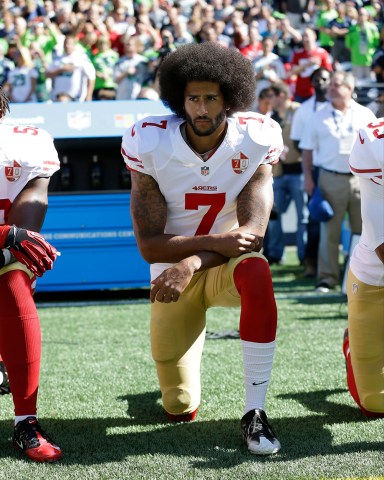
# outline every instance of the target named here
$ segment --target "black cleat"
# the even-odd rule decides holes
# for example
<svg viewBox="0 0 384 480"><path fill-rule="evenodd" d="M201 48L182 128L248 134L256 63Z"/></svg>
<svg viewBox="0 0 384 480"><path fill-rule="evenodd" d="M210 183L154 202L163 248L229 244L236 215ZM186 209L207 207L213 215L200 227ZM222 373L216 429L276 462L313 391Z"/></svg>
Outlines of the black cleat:
<svg viewBox="0 0 384 480"><path fill-rule="evenodd" d="M48 435L44 431L35 417L29 416L25 420L18 422L14 429L13 444L16 450L17 450L32 460L39 462L53 462L61 459L62 455L62 451Z"/></svg>
<svg viewBox="0 0 384 480"><path fill-rule="evenodd" d="M244 415L241 421L241 428L243 433L244 439L247 444L250 453L258 455L267 455L276 453L280 450L281 445L268 422L266 413L260 409L251 410Z"/></svg>

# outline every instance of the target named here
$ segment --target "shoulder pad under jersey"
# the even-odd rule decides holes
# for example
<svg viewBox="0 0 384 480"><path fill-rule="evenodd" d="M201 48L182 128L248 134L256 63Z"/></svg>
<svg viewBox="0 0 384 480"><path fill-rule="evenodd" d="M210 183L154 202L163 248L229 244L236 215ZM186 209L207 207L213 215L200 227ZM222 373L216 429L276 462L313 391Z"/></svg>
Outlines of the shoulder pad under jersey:
<svg viewBox="0 0 384 480"><path fill-rule="evenodd" d="M174 128L176 123L179 125L180 119L174 115L157 115L146 117L138 121L126 131L123 137L122 148L128 154L133 154L138 155L148 153L155 150L161 140L163 134L167 131Z"/></svg>
<svg viewBox="0 0 384 480"><path fill-rule="evenodd" d="M43 129L31 126L22 126L0 125L0 139L6 139L6 141L1 141L1 147L7 157L17 161L24 167L35 171L39 170L46 175L49 176L58 169L60 165L57 152L54 146L52 137L48 132Z"/></svg>
<svg viewBox="0 0 384 480"><path fill-rule="evenodd" d="M281 134L281 129L279 124L268 116L253 112L242 112L235 115L238 122L239 128L247 132L251 140L255 143L265 146L269 146L275 143L275 139Z"/></svg>
<svg viewBox="0 0 384 480"><path fill-rule="evenodd" d="M352 150L349 161L351 171L358 176L371 179L377 183L383 184L384 160L384 118L380 118L375 121L360 129Z"/></svg>

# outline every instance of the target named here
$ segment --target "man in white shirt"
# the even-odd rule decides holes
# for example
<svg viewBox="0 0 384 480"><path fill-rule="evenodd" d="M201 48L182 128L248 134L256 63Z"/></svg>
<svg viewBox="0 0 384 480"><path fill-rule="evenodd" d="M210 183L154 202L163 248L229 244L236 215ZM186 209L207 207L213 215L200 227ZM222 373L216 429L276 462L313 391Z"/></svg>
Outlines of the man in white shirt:
<svg viewBox="0 0 384 480"><path fill-rule="evenodd" d="M85 52L78 50L76 37L72 35L67 35L64 41L64 54L56 59L47 69L47 77L53 79L52 98L54 101L63 93L67 93L74 101L91 101L95 83L96 74L95 69Z"/></svg>
<svg viewBox="0 0 384 480"><path fill-rule="evenodd" d="M135 99L138 95L140 91L148 73L148 60L142 55L138 54L135 37L130 37L124 44L124 55L119 60L114 67L114 80L117 84L116 100L126 100Z"/></svg>
<svg viewBox="0 0 384 480"><path fill-rule="evenodd" d="M311 84L315 91L314 95L300 105L296 111L292 121L291 132L290 137L300 154L302 150L300 143L306 129L311 124L311 120L314 113L322 109L327 103L326 95L331 76L331 72L324 67L320 67L311 74ZM319 222L314 219L309 214L307 226L307 240L304 264L305 264L304 277L311 278L316 276L318 250L320 234L320 227ZM317 185L318 176L318 168L316 159L314 155L312 164L313 174L313 179ZM308 201L312 198L308 194Z"/></svg>
<svg viewBox="0 0 384 480"><path fill-rule="evenodd" d="M263 89L280 82L286 78L286 74L284 66L279 56L273 53L274 43L272 37L265 37L262 41L262 51L252 62L256 76L256 98L258 98L259 94Z"/></svg>
<svg viewBox="0 0 384 480"><path fill-rule="evenodd" d="M329 202L333 209L335 215L327 222L322 222L320 229L320 241L317 272L318 282L316 288L318 292L326 292L336 287L340 280L339 261L339 247L342 223L347 212L348 214L352 233L361 233L360 194L358 180L350 173L348 162L353 143L360 127L365 125L376 118L370 110L356 103L352 98L355 85L354 78L349 72L336 72L332 76L328 89L328 96L330 103L313 115L311 124L300 144L303 150L303 167L305 178L305 188L308 194L312 195L315 186L312 170L313 153L315 152L320 171L318 185L325 199Z"/></svg>
<svg viewBox="0 0 384 480"><path fill-rule="evenodd" d="M371 417L384 417L384 254L384 118L380 118L360 130L352 151L349 162L351 171L360 180L361 200L361 213L363 221L362 235L352 253L350 261L347 286L348 302L348 327L345 331L343 349L347 366L347 384L353 398L365 415Z"/></svg>
<svg viewBox="0 0 384 480"><path fill-rule="evenodd" d="M323 108L328 102L326 95L331 77L331 72L324 67L320 67L311 75L311 84L315 91L314 95L300 105L300 106L296 111L292 122L290 138L295 144L296 148L301 149L300 142L308 125L312 123L312 115ZM316 163L314 158L313 164L315 167Z"/></svg>

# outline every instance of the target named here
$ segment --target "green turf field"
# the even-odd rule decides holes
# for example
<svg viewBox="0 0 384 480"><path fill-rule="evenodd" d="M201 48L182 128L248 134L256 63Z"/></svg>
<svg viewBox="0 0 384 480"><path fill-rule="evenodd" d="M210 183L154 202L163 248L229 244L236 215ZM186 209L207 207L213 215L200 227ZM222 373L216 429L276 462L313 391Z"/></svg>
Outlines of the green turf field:
<svg viewBox="0 0 384 480"><path fill-rule="evenodd" d="M369 420L362 416L347 392L341 344L346 321L347 309L343 295L313 295L313 281L300 279L301 268L292 263L273 268L279 314L277 350L266 410L282 444L281 452L273 457L261 458L250 455L242 443L239 421L243 413L244 390L243 386L240 342L233 338L207 338L202 363L202 402L197 420L189 424L169 424L162 410L154 365L151 359L148 333L149 325L149 302L145 300L128 303L107 303L73 306L39 304L43 335L43 354L39 406L39 417L44 427L63 448L64 456L60 464L38 465L22 459L14 452L11 444L13 407L10 396L0 397L0 480L71 479L81 480L122 479L253 479L268 480L303 479L384 479L384 419ZM209 311L207 329L214 334L237 330L238 309L215 309Z"/></svg>

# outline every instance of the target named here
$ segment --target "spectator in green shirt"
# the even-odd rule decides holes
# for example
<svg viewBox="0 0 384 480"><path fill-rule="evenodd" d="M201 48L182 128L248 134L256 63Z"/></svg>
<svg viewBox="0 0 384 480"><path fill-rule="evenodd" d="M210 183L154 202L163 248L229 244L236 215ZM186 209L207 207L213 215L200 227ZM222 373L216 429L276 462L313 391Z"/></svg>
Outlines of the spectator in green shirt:
<svg viewBox="0 0 384 480"><path fill-rule="evenodd" d="M51 22L48 17L40 18L36 21L32 22L21 39L22 45L29 48L33 42L37 42L40 46L44 54L47 63L52 63L52 52L59 43L60 33L56 25Z"/></svg>
<svg viewBox="0 0 384 480"><path fill-rule="evenodd" d="M334 40L327 29L329 23L338 16L338 14L335 8L335 0L325 0L323 8L319 11L316 25L319 32L319 45L323 48L330 52L332 47L334 44Z"/></svg>
<svg viewBox="0 0 384 480"><path fill-rule="evenodd" d="M115 100L117 86L113 79L114 68L119 58L119 56L117 52L111 49L111 43L108 35L101 35L98 39L96 45L98 51L91 59L96 71L96 78L95 87L93 95L93 100L108 99Z"/></svg>
<svg viewBox="0 0 384 480"><path fill-rule="evenodd" d="M37 74L35 92L37 102L47 102L49 99L49 95L47 83L46 71L47 65L47 61L43 51L40 45L37 41L31 43L30 48L29 48L34 68L36 70Z"/></svg>
<svg viewBox="0 0 384 480"><path fill-rule="evenodd" d="M371 79L371 69L373 56L379 44L379 32L377 27L370 19L368 11L364 8L360 8L358 12L358 19L357 24L351 26L345 40L345 44L351 50L351 55L352 71L356 79Z"/></svg>

